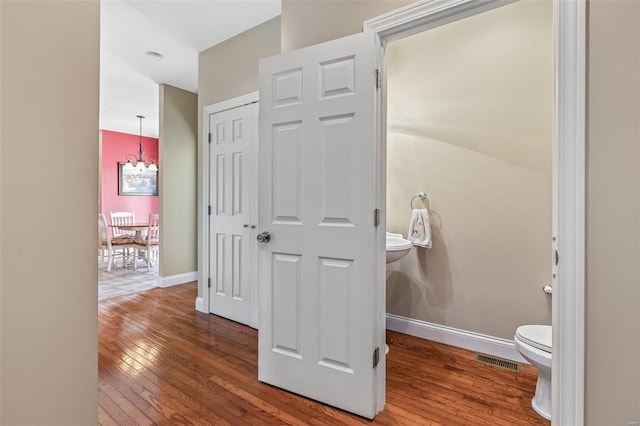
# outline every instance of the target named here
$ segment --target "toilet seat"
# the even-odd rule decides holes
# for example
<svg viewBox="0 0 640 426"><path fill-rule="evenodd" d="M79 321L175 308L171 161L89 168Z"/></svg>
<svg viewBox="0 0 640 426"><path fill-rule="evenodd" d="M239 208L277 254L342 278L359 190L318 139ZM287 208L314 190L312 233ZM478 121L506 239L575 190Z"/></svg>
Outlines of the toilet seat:
<svg viewBox="0 0 640 426"><path fill-rule="evenodd" d="M552 353L552 327L547 325L525 325L517 328L516 335L521 341L533 347L548 353Z"/></svg>

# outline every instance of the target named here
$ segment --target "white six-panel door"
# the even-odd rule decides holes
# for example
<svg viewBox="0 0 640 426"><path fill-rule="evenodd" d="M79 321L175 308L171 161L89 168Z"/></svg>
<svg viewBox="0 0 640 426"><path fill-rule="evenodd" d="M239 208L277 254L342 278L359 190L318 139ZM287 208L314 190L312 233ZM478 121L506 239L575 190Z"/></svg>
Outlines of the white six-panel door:
<svg viewBox="0 0 640 426"><path fill-rule="evenodd" d="M257 326L251 322L253 308L251 290L252 269L257 267L255 247L257 243L252 237L255 233L256 220L252 220L251 184L255 185L255 157L257 149L258 104L255 103L209 115L210 151L210 199L211 211L209 227L210 232L209 245L209 266L211 285L209 289L210 312L247 325Z"/></svg>
<svg viewBox="0 0 640 426"><path fill-rule="evenodd" d="M375 169L374 159L374 43L368 34L359 34L260 61L259 232L270 232L271 241L259 244L259 319L259 380L370 418L376 414L376 375L384 374L384 369L374 368L374 352L381 342L377 316L377 291L374 210Z"/></svg>

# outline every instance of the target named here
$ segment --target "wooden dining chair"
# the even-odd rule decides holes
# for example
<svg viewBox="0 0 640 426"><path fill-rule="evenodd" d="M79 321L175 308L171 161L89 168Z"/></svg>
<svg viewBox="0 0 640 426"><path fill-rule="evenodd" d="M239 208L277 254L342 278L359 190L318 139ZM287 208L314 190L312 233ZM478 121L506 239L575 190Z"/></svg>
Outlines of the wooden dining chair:
<svg viewBox="0 0 640 426"><path fill-rule="evenodd" d="M150 214L149 217L148 228L146 234L143 238L136 238L134 241L134 245L136 249L134 255L134 269L137 269L137 260L139 254L144 253L144 258L146 261L148 271L151 271L151 266L154 262L158 262L159 256L159 214Z"/></svg>
<svg viewBox="0 0 640 426"><path fill-rule="evenodd" d="M105 216L100 212L98 215L98 248L102 264L105 260L105 252L107 256L107 271L111 271L112 266L114 263L114 258L117 256L121 256L124 262L127 254L130 249L135 249L132 239L126 238L110 238Z"/></svg>
<svg viewBox="0 0 640 426"><path fill-rule="evenodd" d="M118 243L118 245L127 246L123 251L126 257L134 255L133 240L135 236L135 231L131 230L118 228L117 225L135 225L135 212L131 211L132 212L110 212L109 214L111 223L112 241Z"/></svg>

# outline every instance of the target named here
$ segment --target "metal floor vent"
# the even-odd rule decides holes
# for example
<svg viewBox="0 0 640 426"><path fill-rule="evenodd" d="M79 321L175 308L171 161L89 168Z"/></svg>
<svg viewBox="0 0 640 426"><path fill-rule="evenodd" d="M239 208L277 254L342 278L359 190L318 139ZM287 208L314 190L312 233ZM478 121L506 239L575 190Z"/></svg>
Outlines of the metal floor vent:
<svg viewBox="0 0 640 426"><path fill-rule="evenodd" d="M483 354L477 353L475 356L475 360L483 363L503 368L507 369L512 371L519 372L519 364L515 362L490 356Z"/></svg>

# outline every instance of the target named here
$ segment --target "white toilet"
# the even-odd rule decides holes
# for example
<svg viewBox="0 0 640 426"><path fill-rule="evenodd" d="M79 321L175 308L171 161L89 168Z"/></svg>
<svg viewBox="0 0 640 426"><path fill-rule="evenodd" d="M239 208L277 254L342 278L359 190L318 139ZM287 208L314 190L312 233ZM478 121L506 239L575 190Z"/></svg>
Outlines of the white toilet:
<svg viewBox="0 0 640 426"><path fill-rule="evenodd" d="M517 328L514 340L517 351L539 371L535 395L532 401L532 406L537 413L548 420L551 420L551 380L552 374L551 370L552 362L552 327L547 325L524 325Z"/></svg>

